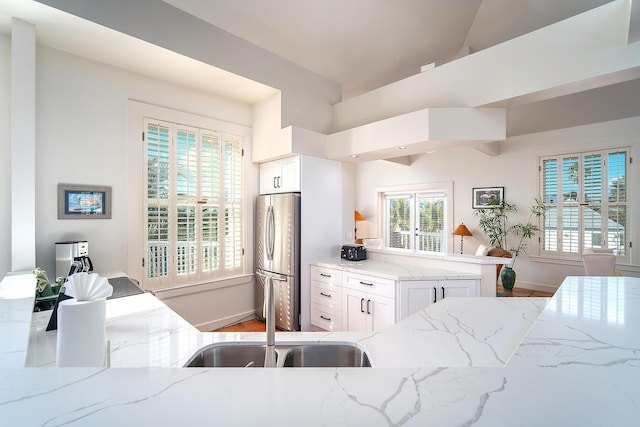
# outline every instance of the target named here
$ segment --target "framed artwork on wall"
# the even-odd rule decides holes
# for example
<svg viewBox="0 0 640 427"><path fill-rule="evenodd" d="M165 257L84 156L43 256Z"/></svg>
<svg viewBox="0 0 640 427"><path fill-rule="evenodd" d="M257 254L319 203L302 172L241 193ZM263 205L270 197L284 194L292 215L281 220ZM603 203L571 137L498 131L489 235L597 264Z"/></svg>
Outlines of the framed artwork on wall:
<svg viewBox="0 0 640 427"><path fill-rule="evenodd" d="M472 208L477 209L491 208L496 207L503 203L504 199L504 187L480 187L478 188L473 188L472 199Z"/></svg>
<svg viewBox="0 0 640 427"><path fill-rule="evenodd" d="M111 219L111 187L105 186L97 186L73 184L58 184L58 219Z"/></svg>

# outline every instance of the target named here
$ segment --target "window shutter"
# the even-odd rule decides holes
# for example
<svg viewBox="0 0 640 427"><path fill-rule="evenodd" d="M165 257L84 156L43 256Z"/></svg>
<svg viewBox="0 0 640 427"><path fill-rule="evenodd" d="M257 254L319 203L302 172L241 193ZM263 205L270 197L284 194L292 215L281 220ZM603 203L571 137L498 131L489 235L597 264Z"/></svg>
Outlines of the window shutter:
<svg viewBox="0 0 640 427"><path fill-rule="evenodd" d="M543 239L542 250L544 254L567 259L579 259L586 248L612 248L620 261L628 261L628 198L629 194L627 177L628 149L616 149L608 152L600 151L542 158L540 168L542 198L546 205L546 217L543 224Z"/></svg>
<svg viewBox="0 0 640 427"><path fill-rule="evenodd" d="M191 284L242 273L244 266L242 245L244 237L242 137L216 131L145 119L145 126L147 130L146 151L146 223L148 231L145 243L147 262L145 287L154 289L165 288L181 284Z"/></svg>
<svg viewBox="0 0 640 427"><path fill-rule="evenodd" d="M149 279L166 283L166 278L170 275L169 230L169 195L171 190L170 173L170 164L171 160L170 151L169 124L145 120L146 138L146 160L147 180L145 202L147 236L145 241L146 255L146 274Z"/></svg>
<svg viewBox="0 0 640 427"><path fill-rule="evenodd" d="M242 148L241 139L230 135L224 135L223 160L223 168L225 219L224 229L225 251L225 269L229 271L234 271L240 268L242 264L242 193Z"/></svg>

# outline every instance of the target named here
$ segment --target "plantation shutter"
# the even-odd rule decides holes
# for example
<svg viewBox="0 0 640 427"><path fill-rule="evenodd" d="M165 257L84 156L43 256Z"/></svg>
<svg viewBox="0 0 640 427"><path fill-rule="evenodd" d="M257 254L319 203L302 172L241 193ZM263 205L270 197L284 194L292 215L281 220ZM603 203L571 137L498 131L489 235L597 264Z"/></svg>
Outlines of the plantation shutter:
<svg viewBox="0 0 640 427"><path fill-rule="evenodd" d="M145 202L147 236L145 244L146 268L146 276L153 285L159 287L168 286L172 283L170 267L169 239L170 185L170 124L162 122L145 120L146 138L146 161L147 181Z"/></svg>
<svg viewBox="0 0 640 427"><path fill-rule="evenodd" d="M146 271L145 286L155 289L195 283L241 273L243 266L243 202L242 137L209 130L145 119L147 162L146 230Z"/></svg>
<svg viewBox="0 0 640 427"><path fill-rule="evenodd" d="M630 161L627 148L608 151L599 151L542 158L540 168L542 198L546 205L546 216L543 225L541 252L545 255L568 259L580 259L585 249L596 248L610 248L617 256L619 262L628 261L629 257L628 202L628 192L627 166Z"/></svg>

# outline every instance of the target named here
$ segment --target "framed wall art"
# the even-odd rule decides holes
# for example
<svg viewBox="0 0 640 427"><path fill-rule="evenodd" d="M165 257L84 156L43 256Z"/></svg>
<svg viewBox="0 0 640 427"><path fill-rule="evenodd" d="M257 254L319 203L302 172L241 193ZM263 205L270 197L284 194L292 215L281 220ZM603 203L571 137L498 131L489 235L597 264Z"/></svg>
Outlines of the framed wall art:
<svg viewBox="0 0 640 427"><path fill-rule="evenodd" d="M58 219L111 219L111 187L105 186L79 185L77 184L58 184Z"/></svg>
<svg viewBox="0 0 640 427"><path fill-rule="evenodd" d="M495 207L503 203L504 199L504 187L480 187L478 188L473 188L472 199L472 207L475 209L479 209L490 208Z"/></svg>

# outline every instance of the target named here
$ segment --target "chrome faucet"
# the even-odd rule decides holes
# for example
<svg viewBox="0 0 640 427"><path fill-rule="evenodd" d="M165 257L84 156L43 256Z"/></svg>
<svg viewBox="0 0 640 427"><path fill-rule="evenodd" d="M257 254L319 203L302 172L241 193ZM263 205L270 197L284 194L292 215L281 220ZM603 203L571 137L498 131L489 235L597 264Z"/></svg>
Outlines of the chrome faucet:
<svg viewBox="0 0 640 427"><path fill-rule="evenodd" d="M266 347L264 367L276 367L275 336L275 303L273 277L265 277L265 307L266 329Z"/></svg>
<svg viewBox="0 0 640 427"><path fill-rule="evenodd" d="M282 275L259 270L255 273L264 278L264 286L265 290L264 295L264 310L266 322L266 350L265 354L264 367L276 367L275 334L275 302L274 281L287 281L287 277Z"/></svg>

